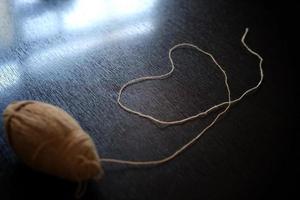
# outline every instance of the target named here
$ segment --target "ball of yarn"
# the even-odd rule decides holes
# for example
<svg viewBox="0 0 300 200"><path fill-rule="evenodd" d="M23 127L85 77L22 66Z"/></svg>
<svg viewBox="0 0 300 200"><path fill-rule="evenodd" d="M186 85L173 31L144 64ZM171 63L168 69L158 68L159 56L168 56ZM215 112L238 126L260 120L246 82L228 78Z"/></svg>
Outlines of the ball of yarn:
<svg viewBox="0 0 300 200"><path fill-rule="evenodd" d="M4 123L8 140L12 148L20 159L31 168L56 176L73 181L82 181L97 177L101 179L103 172L99 157L92 139L68 113L57 107L52 105L36 101L20 101L9 104L4 112Z"/></svg>

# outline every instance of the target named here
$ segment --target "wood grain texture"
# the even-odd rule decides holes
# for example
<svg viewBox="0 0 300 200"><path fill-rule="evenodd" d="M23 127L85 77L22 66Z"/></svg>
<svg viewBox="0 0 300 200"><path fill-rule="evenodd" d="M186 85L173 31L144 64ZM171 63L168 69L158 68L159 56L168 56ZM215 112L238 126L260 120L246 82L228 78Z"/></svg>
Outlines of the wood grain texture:
<svg viewBox="0 0 300 200"><path fill-rule="evenodd" d="M52 0L1 0L0 5L0 108L1 112L13 100L39 100L59 106L73 115L94 140L101 157L143 160L154 159L168 155L199 132L211 120L214 115L179 126L164 128L125 112L116 103L117 93L122 84L136 77L165 73L169 68L167 50L179 42L191 42L212 53L225 68L228 74L233 97L237 97L247 88L254 85L259 77L257 59L246 51L239 42L245 27L249 27L250 31L246 40L250 47L259 52L265 58L264 67L266 76L262 87L244 101L236 105L211 129L196 144L173 161L161 166L139 168L104 164L105 176L101 183L90 182L84 199L260 199L272 196L281 196L287 198L289 191L288 177L293 175L290 165L293 135L291 129L293 122L293 111L287 111L294 102L292 76L294 72L291 60L287 34L283 29L288 29L288 25L283 26L284 18L276 12L289 6L268 5L261 2L231 0L227 1L177 0L171 1L145 0L114 3L108 1ZM136 109L163 119L177 119L194 114L226 99L225 89L222 75L208 58L192 50L179 50L174 53L176 68L174 75L167 80L147 82L130 87L124 94L124 102ZM1 200L22 199L73 199L76 185L32 171L24 166L16 159L4 137L3 125L0 134L0 196Z"/></svg>

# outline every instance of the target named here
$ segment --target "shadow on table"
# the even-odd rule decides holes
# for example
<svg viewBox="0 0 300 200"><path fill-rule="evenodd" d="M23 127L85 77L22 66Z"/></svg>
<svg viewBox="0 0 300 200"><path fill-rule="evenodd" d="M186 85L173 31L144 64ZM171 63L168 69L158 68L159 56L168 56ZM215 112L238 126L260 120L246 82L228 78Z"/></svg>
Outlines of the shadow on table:
<svg viewBox="0 0 300 200"><path fill-rule="evenodd" d="M8 192L9 190L8 199L12 200L27 199L41 199L45 200L48 199L63 200L76 199L75 195L78 184L64 180L35 171L21 164L17 164L14 168L11 173L7 174L6 180L6 187L9 187ZM98 200L102 199L99 189L99 183L92 181L88 182L86 193L80 199Z"/></svg>

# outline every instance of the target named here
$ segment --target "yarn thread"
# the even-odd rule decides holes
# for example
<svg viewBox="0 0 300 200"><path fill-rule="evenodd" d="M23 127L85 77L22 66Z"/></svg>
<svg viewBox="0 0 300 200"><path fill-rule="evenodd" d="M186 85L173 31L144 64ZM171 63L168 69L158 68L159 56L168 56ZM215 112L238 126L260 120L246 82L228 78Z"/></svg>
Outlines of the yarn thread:
<svg viewBox="0 0 300 200"><path fill-rule="evenodd" d="M173 159L193 144L210 128L215 125L218 119L228 111L231 105L236 103L240 101L247 95L255 90L260 87L264 77L263 69L262 67L263 59L257 52L253 50L246 44L245 39L250 29L246 28L244 34L242 35L241 42L248 51L259 59L259 63L260 79L256 85L248 89L239 97L231 101L231 93L230 88L228 84L228 79L226 71L222 67L216 60L214 56L210 53L204 50L193 44L189 43L181 43L176 45L169 49L169 53L168 54L171 65L171 70L165 74L154 76L146 76L130 80L121 87L118 93L117 104L123 109L128 112L150 120L152 122L164 125L172 125L181 124L195 119L201 116L205 116L209 113L220 108L225 106L225 109L218 114L217 115L212 122L207 125L201 132L194 137L188 142L180 147L174 152L168 156L161 159L144 161L123 160L119 159L107 158L102 158L100 162L113 163L132 165L152 165L161 164L169 161ZM220 70L224 76L224 81L227 91L227 99L229 100L215 105L204 111L186 118L181 119L172 121L166 121L158 119L150 115L148 115L132 109L128 107L121 102L121 96L125 89L131 85L141 82L149 80L159 80L168 78L174 71L175 68L173 59L172 58L172 54L176 49L181 48L185 48L187 47L192 48L210 57L213 62Z"/></svg>

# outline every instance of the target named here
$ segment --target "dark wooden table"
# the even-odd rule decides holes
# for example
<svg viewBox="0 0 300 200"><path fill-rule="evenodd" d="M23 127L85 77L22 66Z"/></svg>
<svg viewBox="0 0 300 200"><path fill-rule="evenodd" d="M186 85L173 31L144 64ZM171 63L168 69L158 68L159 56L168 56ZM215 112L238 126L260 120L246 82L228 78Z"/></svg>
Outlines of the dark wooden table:
<svg viewBox="0 0 300 200"><path fill-rule="evenodd" d="M158 0L116 0L112 1L98 0L0 0L0 112L12 101L33 99L47 102L61 107L73 115L94 140L100 155L104 157L138 160L158 159L171 153L194 136L212 120L216 113L183 125L161 128L147 120L125 112L116 103L117 93L122 84L136 77L161 74L169 70L168 49L179 42L191 42L213 53L228 73L233 98L237 98L245 89L253 86L259 79L257 58L247 52L239 42L246 26L251 28L247 39L249 46L258 51L264 58L265 79L260 89L230 109L228 113L193 146L171 162L155 167L135 167L104 164L105 176L100 183L90 181L84 199L264 199L268 197L283 197L288 200L292 190L289 180L295 175L291 167L293 134L291 130L295 109L290 110L294 102L292 77L294 73L289 50L287 28L282 13L288 6L249 1ZM208 58L192 50L179 50L174 53L176 68L174 75L167 80L147 82L130 87L124 94L124 102L133 108L163 119L178 119L194 114L227 99L222 75ZM30 170L18 160L5 139L2 118L1 120L0 143L0 199L73 199L76 184Z"/></svg>

